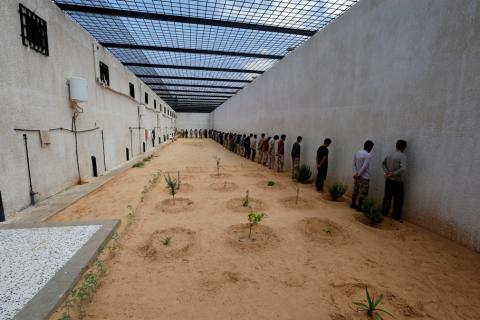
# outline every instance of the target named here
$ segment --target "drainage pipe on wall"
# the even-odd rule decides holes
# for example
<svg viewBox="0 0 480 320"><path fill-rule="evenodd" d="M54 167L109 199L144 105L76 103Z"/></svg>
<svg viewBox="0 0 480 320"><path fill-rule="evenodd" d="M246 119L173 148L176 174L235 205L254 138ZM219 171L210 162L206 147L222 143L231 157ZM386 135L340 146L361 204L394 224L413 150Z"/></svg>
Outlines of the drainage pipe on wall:
<svg viewBox="0 0 480 320"><path fill-rule="evenodd" d="M105 171L107 171L106 166L105 148L104 143L104 133L102 128L101 132L102 142L103 154L104 170Z"/></svg>
<svg viewBox="0 0 480 320"><path fill-rule="evenodd" d="M81 176L79 163L78 148L77 131L76 124L76 120L77 112L75 112L72 118L72 130L74 134L75 143L75 147L76 161L77 167L78 179L77 183L80 184L81 184Z"/></svg>
<svg viewBox="0 0 480 320"><path fill-rule="evenodd" d="M30 163L29 158L28 145L27 134L23 134L25 149L26 153L27 165L29 181L29 189L30 201L31 205L34 205L35 203L34 195L36 194L33 190L33 188L31 176Z"/></svg>
<svg viewBox="0 0 480 320"><path fill-rule="evenodd" d="M6 220L5 218L5 214L3 204L1 190L0 192L0 222L4 222Z"/></svg>

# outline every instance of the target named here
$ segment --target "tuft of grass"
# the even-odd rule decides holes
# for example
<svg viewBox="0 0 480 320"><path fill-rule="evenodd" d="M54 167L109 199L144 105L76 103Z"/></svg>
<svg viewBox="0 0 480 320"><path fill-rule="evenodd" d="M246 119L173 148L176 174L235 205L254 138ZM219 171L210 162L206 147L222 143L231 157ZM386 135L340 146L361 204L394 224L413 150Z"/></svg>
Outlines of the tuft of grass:
<svg viewBox="0 0 480 320"><path fill-rule="evenodd" d="M216 160L216 164L217 176L220 176L220 170L222 167L220 163L221 163L221 158L217 156L215 156L214 159Z"/></svg>
<svg viewBox="0 0 480 320"><path fill-rule="evenodd" d="M322 227L322 231L329 235L330 236L332 236L332 233L335 229L332 227L328 226L323 228Z"/></svg>
<svg viewBox="0 0 480 320"><path fill-rule="evenodd" d="M248 214L249 228L249 238L250 240L251 236L253 226L257 225L262 220L265 215L262 213L258 213L252 212Z"/></svg>
<svg viewBox="0 0 480 320"><path fill-rule="evenodd" d="M367 218L372 225L377 225L381 223L384 219L384 216L381 209L376 207L374 201L371 199L366 199L362 204L361 208L360 208L365 217Z"/></svg>
<svg viewBox="0 0 480 320"><path fill-rule="evenodd" d="M171 243L173 236L167 236L165 237L164 237L161 241L164 246L169 246Z"/></svg>
<svg viewBox="0 0 480 320"><path fill-rule="evenodd" d="M312 172L309 166L305 164L298 166L298 169L295 170L294 175L295 180L301 183L305 183L308 182L312 175Z"/></svg>
<svg viewBox="0 0 480 320"><path fill-rule="evenodd" d="M276 183L273 181L269 180L268 182L267 180L267 186L274 186Z"/></svg>
<svg viewBox="0 0 480 320"><path fill-rule="evenodd" d="M376 320L381 320L383 319L380 313L383 313L393 317L393 315L387 311L378 307L380 304L383 298L383 294L381 294L376 300L374 296L370 296L369 291L368 293L368 288L365 288L366 294L367 303L359 302L353 302L354 305L357 306L357 311L364 311L367 313L368 317L373 318Z"/></svg>
<svg viewBox="0 0 480 320"><path fill-rule="evenodd" d="M344 195L348 188L345 184L337 182L330 186L328 189L329 194L332 201L335 201L339 199Z"/></svg>
<svg viewBox="0 0 480 320"><path fill-rule="evenodd" d="M146 165L145 164L144 162L139 162L135 163L132 167L133 168L142 168Z"/></svg>
<svg viewBox="0 0 480 320"><path fill-rule="evenodd" d="M154 156L152 155L151 155L147 156L147 157L143 159L143 162L148 162L152 160Z"/></svg>

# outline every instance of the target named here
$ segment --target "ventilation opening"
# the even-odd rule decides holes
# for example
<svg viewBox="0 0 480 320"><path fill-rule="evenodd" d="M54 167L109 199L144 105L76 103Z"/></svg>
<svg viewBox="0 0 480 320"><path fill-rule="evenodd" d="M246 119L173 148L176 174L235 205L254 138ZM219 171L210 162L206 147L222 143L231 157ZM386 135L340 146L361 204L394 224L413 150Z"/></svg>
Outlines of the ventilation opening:
<svg viewBox="0 0 480 320"><path fill-rule="evenodd" d="M143 152L146 152L146 145L144 141L143 144Z"/></svg>
<svg viewBox="0 0 480 320"><path fill-rule="evenodd" d="M92 165L93 175L95 177L99 176L98 175L97 170L96 158L95 156L91 156Z"/></svg>
<svg viewBox="0 0 480 320"><path fill-rule="evenodd" d="M133 83L129 83L129 87L130 95L132 98L135 98L135 92L134 85Z"/></svg>
<svg viewBox="0 0 480 320"><path fill-rule="evenodd" d="M3 203L2 199L1 190L0 192L0 222L4 222L5 220L5 216Z"/></svg>
<svg viewBox="0 0 480 320"><path fill-rule="evenodd" d="M129 161L130 156L129 152L129 148L126 148L126 160Z"/></svg>
<svg viewBox="0 0 480 320"><path fill-rule="evenodd" d="M110 84L109 77L109 66L104 63L100 61L99 63L100 69L100 81L106 85L107 86L111 85Z"/></svg>

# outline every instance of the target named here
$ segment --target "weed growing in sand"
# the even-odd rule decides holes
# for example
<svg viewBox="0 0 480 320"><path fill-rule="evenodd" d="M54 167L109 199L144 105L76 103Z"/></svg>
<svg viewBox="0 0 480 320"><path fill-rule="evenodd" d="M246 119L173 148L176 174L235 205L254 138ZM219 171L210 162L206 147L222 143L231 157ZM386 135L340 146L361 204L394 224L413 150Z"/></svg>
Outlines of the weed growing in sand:
<svg viewBox="0 0 480 320"><path fill-rule="evenodd" d="M130 226L134 221L134 211L132 206L130 205L127 206L128 211L127 216L127 226Z"/></svg>
<svg viewBox="0 0 480 320"><path fill-rule="evenodd" d="M267 186L274 186L275 184L275 182L270 180L271 181L267 181Z"/></svg>
<svg viewBox="0 0 480 320"><path fill-rule="evenodd" d="M220 169L223 168L220 163L221 163L221 158L217 156L215 156L214 159L216 160L216 164L217 176L220 176Z"/></svg>
<svg viewBox="0 0 480 320"><path fill-rule="evenodd" d="M169 246L171 243L173 236L167 236L165 237L164 237L161 241L164 246Z"/></svg>
<svg viewBox="0 0 480 320"><path fill-rule="evenodd" d="M246 191L246 195L245 197L242 201L242 206L244 207L248 207L249 205L249 190Z"/></svg>
<svg viewBox="0 0 480 320"><path fill-rule="evenodd" d="M177 171L177 190L180 190L180 184L181 186L180 177L180 171Z"/></svg>
<svg viewBox="0 0 480 320"><path fill-rule="evenodd" d="M307 183L309 180L312 174L312 172L309 166L304 164L303 164L296 169L294 173L294 179L299 182L302 183Z"/></svg>
<svg viewBox="0 0 480 320"><path fill-rule="evenodd" d="M175 195L177 192L177 180L174 179L170 177L169 173L168 175L164 177L166 182L167 187L169 190L170 195L172 195L173 204L175 205Z"/></svg>
<svg viewBox="0 0 480 320"><path fill-rule="evenodd" d="M364 215L370 222L373 225L377 225L381 223L384 219L384 216L381 209L376 207L374 201L371 199L366 199L362 204L361 208L360 208Z"/></svg>
<svg viewBox="0 0 480 320"><path fill-rule="evenodd" d="M368 316L375 319L376 320L381 320L383 319L381 315L378 313L384 313L393 317L393 315L387 311L383 309L378 308L378 307L381 302L383 298L383 294L380 295L376 301L373 296L371 297L368 291L368 288L365 289L366 293L367 302L366 304L362 302L353 302L357 307L357 311L366 311Z"/></svg>
<svg viewBox="0 0 480 320"><path fill-rule="evenodd" d="M154 156L152 155L151 155L147 156L147 157L143 159L143 162L147 162L151 161Z"/></svg>
<svg viewBox="0 0 480 320"><path fill-rule="evenodd" d="M295 203L296 205L298 204L299 196L300 189L298 185L296 183L294 186L296 193Z"/></svg>
<svg viewBox="0 0 480 320"><path fill-rule="evenodd" d="M332 201L335 201L339 199L344 195L348 188L345 184L337 182L330 186L328 189L329 194Z"/></svg>
<svg viewBox="0 0 480 320"><path fill-rule="evenodd" d="M135 163L132 167L133 168L143 168L145 164L143 163L145 162L139 162Z"/></svg>
<svg viewBox="0 0 480 320"><path fill-rule="evenodd" d="M330 236L332 236L332 232L334 231L334 228L329 226L325 227L321 230Z"/></svg>
<svg viewBox="0 0 480 320"><path fill-rule="evenodd" d="M251 237L252 229L254 225L257 225L262 220L265 215L262 213L258 213L252 212L248 214L249 228L249 240Z"/></svg>

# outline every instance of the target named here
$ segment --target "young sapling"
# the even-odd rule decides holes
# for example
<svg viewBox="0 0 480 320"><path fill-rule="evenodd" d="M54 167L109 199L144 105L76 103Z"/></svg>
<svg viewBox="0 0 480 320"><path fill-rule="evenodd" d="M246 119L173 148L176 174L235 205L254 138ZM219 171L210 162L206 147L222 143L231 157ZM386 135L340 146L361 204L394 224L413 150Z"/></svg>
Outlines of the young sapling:
<svg viewBox="0 0 480 320"><path fill-rule="evenodd" d="M243 198L242 206L244 207L248 207L249 205L249 190L247 190L246 193L246 195L244 199Z"/></svg>
<svg viewBox="0 0 480 320"><path fill-rule="evenodd" d="M170 195L172 195L173 205L175 205L175 195L177 192L177 182L175 179L171 178L169 174L166 176L164 176L167 186L167 187L169 190Z"/></svg>
<svg viewBox="0 0 480 320"><path fill-rule="evenodd" d="M330 236L332 236L332 232L334 231L334 228L329 226L325 227L321 230Z"/></svg>
<svg viewBox="0 0 480 320"><path fill-rule="evenodd" d="M177 190L180 190L180 171L178 171L177 174Z"/></svg>
<svg viewBox="0 0 480 320"><path fill-rule="evenodd" d="M220 164L221 158L217 156L214 157L214 158L216 161L217 176L220 176L220 169L222 166Z"/></svg>
<svg viewBox="0 0 480 320"><path fill-rule="evenodd" d="M171 243L173 236L167 236L162 239L162 244L165 246L169 246Z"/></svg>
<svg viewBox="0 0 480 320"><path fill-rule="evenodd" d="M267 186L274 186L275 184L275 182L270 180L268 181L267 182Z"/></svg>
<svg viewBox="0 0 480 320"><path fill-rule="evenodd" d="M248 214L249 226L249 240L251 237L252 229L254 225L258 224L263 219L264 215L263 213L258 213L252 212Z"/></svg>
<svg viewBox="0 0 480 320"><path fill-rule="evenodd" d="M366 304L362 302L353 302L357 307L357 311L366 311L368 316L371 318L375 316L375 320L381 320L383 319L379 313L380 312L384 313L393 317L393 315L387 311L383 309L378 308L378 307L381 302L383 298L383 294L380 295L376 301L373 296L371 297L368 291L368 288L366 288L366 294L367 302Z"/></svg>

